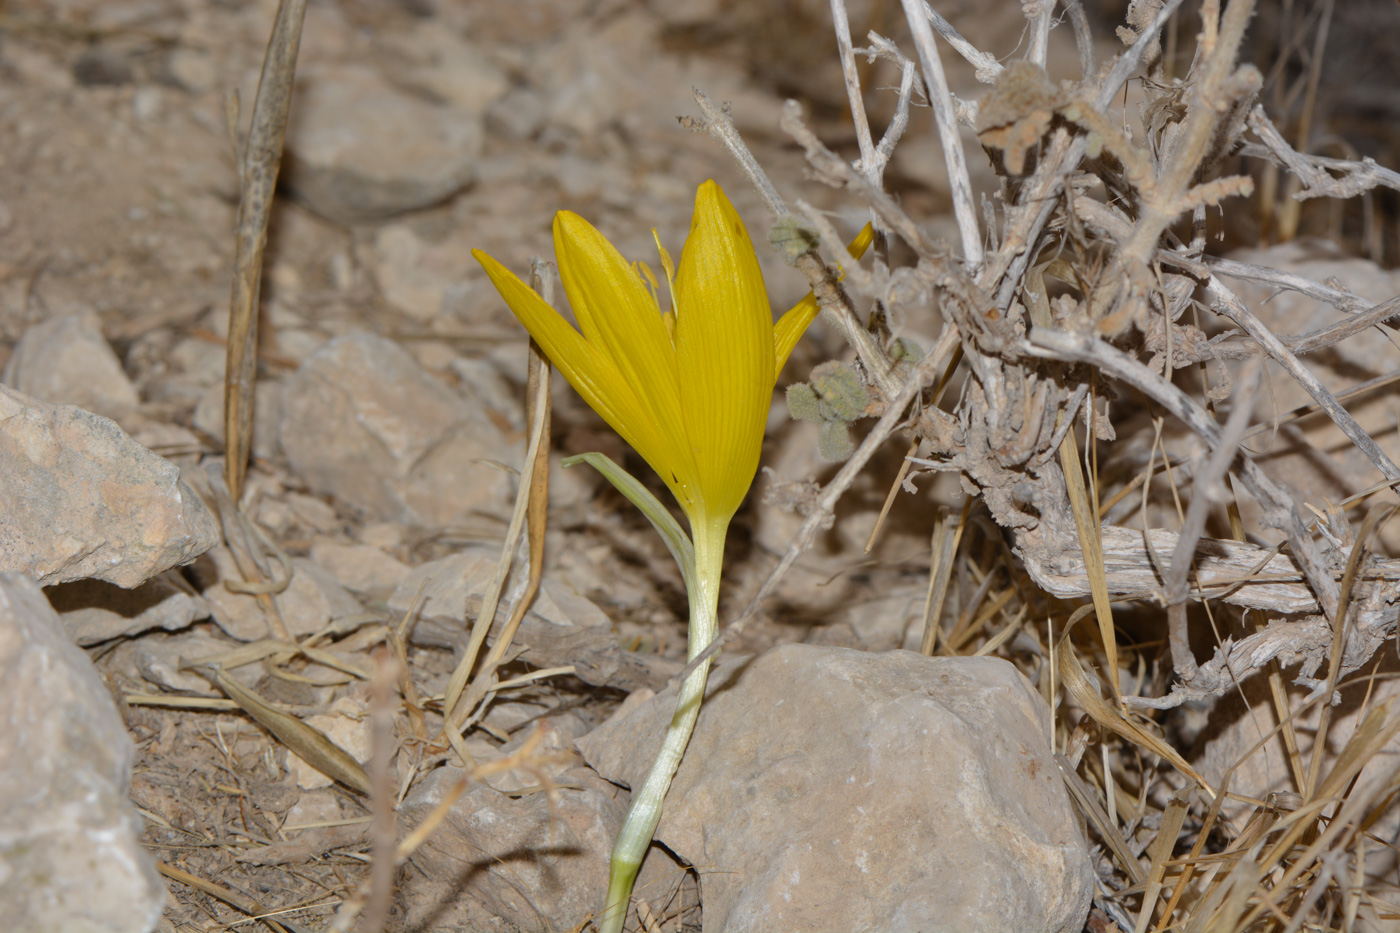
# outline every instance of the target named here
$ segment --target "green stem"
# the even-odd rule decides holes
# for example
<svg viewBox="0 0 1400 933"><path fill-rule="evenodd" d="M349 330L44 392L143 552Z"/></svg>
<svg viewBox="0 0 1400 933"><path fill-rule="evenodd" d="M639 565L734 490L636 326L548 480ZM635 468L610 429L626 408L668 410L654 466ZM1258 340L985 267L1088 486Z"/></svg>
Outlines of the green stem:
<svg viewBox="0 0 1400 933"><path fill-rule="evenodd" d="M676 708L659 752L645 781L633 794L631 807L615 842L611 858L609 890L605 908L599 920L600 933L621 933L634 881L661 817L663 802L694 728L703 697L709 665L707 660L696 668L680 686ZM715 636L717 627L717 607L727 522L693 525L695 566L689 593L690 613L688 658L693 659L708 646Z"/></svg>

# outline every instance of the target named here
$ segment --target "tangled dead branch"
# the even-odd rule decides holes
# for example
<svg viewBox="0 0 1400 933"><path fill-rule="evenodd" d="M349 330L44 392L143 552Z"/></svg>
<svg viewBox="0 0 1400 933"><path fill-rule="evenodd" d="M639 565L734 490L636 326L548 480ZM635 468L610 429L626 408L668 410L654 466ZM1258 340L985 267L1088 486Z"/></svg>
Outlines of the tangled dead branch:
<svg viewBox="0 0 1400 933"><path fill-rule="evenodd" d="M874 397L901 407L944 367L953 348L970 375L954 408L888 412L847 465L850 474L897 427L923 442L918 469L956 472L1011 538L1015 552L1038 586L1062 599L1094 595L1112 661L1110 600L1132 599L1171 607L1172 660L1179 682L1168 696L1123 698L1136 706L1161 708L1218 694L1279 658L1302 663L1298 681L1316 687L1339 608L1339 579L1349 553L1317 529L1286 490L1241 447L1254 396L1237 392L1229 428L1168 377L1182 366L1268 357L1296 381L1381 474L1380 491L1400 481L1400 469L1299 357L1395 316L1396 301L1373 306L1339 287L1205 255L1205 210L1251 190L1250 177L1219 174L1235 155L1272 159L1300 177L1303 197L1343 197L1395 182L1395 174L1370 163L1340 163L1294 153L1254 101L1262 78L1254 67L1235 63L1253 3L1233 0L1223 10L1207 5L1195 63L1184 80L1145 82L1144 135L1133 140L1109 106L1153 50L1178 2L1146 5L1123 53L1098 74L1087 56L1081 81L1054 85L1033 55L1005 67L976 49L924 4L910 1L905 10L917 50L917 66L889 40L872 33L867 54L897 63L905 76L891 128L877 148L863 108L855 108L862 157L853 165L829 150L804 123L796 103L789 102L781 125L803 148L818 180L845 190L869 208L877 225L912 251L914 262L891 269L883 260L840 284L834 270L854 265L829 223L808 204L798 208L821 242L795 263L843 326ZM1172 464L1203 486L1234 474L1263 511L1255 542L1282 533L1275 547L1205 537L1206 515L1220 504L1198 488L1185 536L1163 528L1104 525L1089 532L1101 557L1087 561L1086 523L1075 519L1073 486L1056 451L1067 441L1087 395L1111 392L1114 385L1135 390L1192 431L1204 445L1192 461ZM947 160L961 249L937 243L882 187L881 170L908 121L909 78L918 67ZM943 309L944 329L938 352L898 387L895 366L857 316L848 288L883 309L926 318L931 301ZM1400 562L1376 560L1352 594L1338 676L1363 665L1394 627ZM1222 280L1222 276L1259 279L1328 300L1352 317L1316 333L1276 336ZM1254 636L1219 644L1212 659L1197 665L1186 642L1184 604L1206 599L1261 611L1274 621ZM957 124L973 126L1002 178L980 225ZM723 113L701 95L706 127L735 154L779 218L788 210ZM937 32L994 87L979 103L956 100L947 88L933 32ZM1210 308L1244 333L1208 339L1183 317L1192 308ZM844 469L807 521L819 529L850 477ZM853 66L844 69L853 101L860 97ZM1183 217L1192 222L1189 243L1175 232ZM795 542L776 578L809 538ZM1057 278L1053 301L1044 283Z"/></svg>

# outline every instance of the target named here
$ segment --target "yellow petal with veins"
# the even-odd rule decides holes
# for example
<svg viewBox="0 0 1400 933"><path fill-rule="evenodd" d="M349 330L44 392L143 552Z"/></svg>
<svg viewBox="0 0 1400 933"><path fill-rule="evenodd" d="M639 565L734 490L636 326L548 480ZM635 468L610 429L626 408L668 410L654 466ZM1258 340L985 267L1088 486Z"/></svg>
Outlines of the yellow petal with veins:
<svg viewBox="0 0 1400 933"><path fill-rule="evenodd" d="M766 288L752 244L740 218L717 184L710 180L698 189L691 227L676 274L676 352L686 426L694 454L708 520L729 522L746 493L755 474L774 383L772 319Z"/></svg>

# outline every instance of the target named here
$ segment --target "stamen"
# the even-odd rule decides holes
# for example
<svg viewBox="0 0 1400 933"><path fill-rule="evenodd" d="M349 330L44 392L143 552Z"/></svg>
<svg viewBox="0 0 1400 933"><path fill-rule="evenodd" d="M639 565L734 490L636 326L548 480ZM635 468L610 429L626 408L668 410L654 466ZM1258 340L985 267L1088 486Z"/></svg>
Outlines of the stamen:
<svg viewBox="0 0 1400 933"><path fill-rule="evenodd" d="M659 284L654 274L645 261L638 260L633 263L634 268L642 279L649 285L655 303L659 306L659 299L658 292Z"/></svg>
<svg viewBox="0 0 1400 933"><path fill-rule="evenodd" d="M679 310L674 286L675 267L668 252L660 242L657 230L653 227L652 231L666 279L671 300L669 311L663 313L663 320L673 344L675 340L676 316Z"/></svg>
<svg viewBox="0 0 1400 933"><path fill-rule="evenodd" d="M663 269L671 296L671 308L673 312L679 311L674 288L675 267L668 252L660 242L657 230L653 228L652 233L655 240Z"/></svg>

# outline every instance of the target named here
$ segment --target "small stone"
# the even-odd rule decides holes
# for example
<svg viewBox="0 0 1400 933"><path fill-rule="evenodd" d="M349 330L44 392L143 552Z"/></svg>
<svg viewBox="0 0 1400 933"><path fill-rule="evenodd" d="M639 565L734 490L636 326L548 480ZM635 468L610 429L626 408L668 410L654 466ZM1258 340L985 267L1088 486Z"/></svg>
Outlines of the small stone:
<svg viewBox="0 0 1400 933"><path fill-rule="evenodd" d="M451 197L471 180L473 158L480 152L483 136L479 118L461 109L434 104L396 89L374 70L361 64L314 68L299 75L293 101L287 140L289 162L285 178L292 190L322 216L344 224L380 220L403 212L427 207Z"/></svg>
<svg viewBox="0 0 1400 933"><path fill-rule="evenodd" d="M132 99L132 113L138 122L149 122L157 118L162 112L164 100L162 91L159 87L148 86L139 88L134 93Z"/></svg>
<svg viewBox="0 0 1400 933"><path fill-rule="evenodd" d="M135 442L111 420L71 406L45 404L0 384L0 472L6 479L0 490L0 570L22 571L43 585L94 577L129 589L174 566L189 562L212 547L219 539L218 527L206 507L181 479L178 468Z"/></svg>
<svg viewBox="0 0 1400 933"><path fill-rule="evenodd" d="M168 63L168 73L175 83L191 93L201 93L213 87L217 80L217 70L208 52L182 45L172 53Z"/></svg>
<svg viewBox="0 0 1400 933"><path fill-rule="evenodd" d="M856 639L854 646L873 653L902 648L917 651L922 640L924 607L927 596L927 583L916 583L895 586L873 599L841 608L835 612L832 621L849 625Z"/></svg>
<svg viewBox="0 0 1400 933"><path fill-rule="evenodd" d="M486 405L514 430L524 432L526 428L519 391L511 386L494 359L473 359L457 356L449 362L451 372L460 379L464 389L464 396ZM551 487L551 495L556 491Z"/></svg>
<svg viewBox="0 0 1400 933"><path fill-rule="evenodd" d="M458 888L448 898L480 900L491 912L521 930L577 928L601 906L606 894L611 847L625 811L616 789L586 768L576 768L558 775L559 791L554 804L543 791L512 797L477 783L452 805L443 823L410 858L432 887L449 883ZM463 775L463 771L440 767L413 787L399 810L405 829L421 823ZM422 879L406 877L406 897L411 900Z"/></svg>
<svg viewBox="0 0 1400 933"><path fill-rule="evenodd" d="M400 547L406 539L406 533L404 527L400 524L392 522L370 522L363 525L359 531L359 538L362 543L387 551Z"/></svg>
<svg viewBox="0 0 1400 933"><path fill-rule="evenodd" d="M122 52L99 44L92 46L83 52L73 66L73 73L79 84L87 86L116 86L128 84L133 80L133 69L129 57Z"/></svg>
<svg viewBox="0 0 1400 933"><path fill-rule="evenodd" d="M335 619L359 613L363 609L354 598L322 569L304 559L293 559L293 575L286 588L274 596L278 611L291 636L299 638L318 632ZM276 636L258 598L250 594L236 593L224 586L223 580L241 580L240 575L231 554L222 546L211 552L219 574L219 580L205 590L204 595L212 607L214 620L225 633L241 641L250 641Z"/></svg>
<svg viewBox="0 0 1400 933"><path fill-rule="evenodd" d="M420 31L419 40L433 53L431 61L415 70L412 75L413 82L439 99L466 113L479 116L509 89L509 81L502 71L489 61L484 50L461 42L432 22L428 27Z"/></svg>
<svg viewBox="0 0 1400 933"><path fill-rule="evenodd" d="M508 137L520 140L531 140L543 127L548 116L546 105L538 91L522 87L511 90L488 110L488 120L493 129Z"/></svg>
<svg viewBox="0 0 1400 933"><path fill-rule="evenodd" d="M422 599L417 618L410 632L410 640L418 644L455 650L464 645L469 637L471 621L479 615L484 594L495 574L499 551L479 546L471 546L445 558L419 565L402 581L388 603L389 612L398 619L411 608L421 587ZM502 597L502 603L508 603L510 594L521 591L525 580L517 571L507 582Z"/></svg>
<svg viewBox="0 0 1400 933"><path fill-rule="evenodd" d="M177 631L209 616L212 608L203 599L171 581L165 574L129 590L99 580L81 580L50 588L47 593L50 603L59 613L66 632L76 644L86 646L155 629Z"/></svg>
<svg viewBox="0 0 1400 933"><path fill-rule="evenodd" d="M314 490L331 495L363 511L369 518L405 521L439 528L484 513L506 516L513 493L511 476L483 461L500 459L508 448L500 432L477 406L469 405L425 371L398 344L366 333L337 338L307 360L283 387L281 445L294 471ZM505 457L523 456L523 449Z"/></svg>
<svg viewBox="0 0 1400 933"><path fill-rule="evenodd" d="M284 831L292 831L338 821L343 818L339 791L317 789L302 792L298 801L288 812Z"/></svg>
<svg viewBox="0 0 1400 933"><path fill-rule="evenodd" d="M376 231L374 243L374 257L376 277L380 290L388 301L416 321L427 322L441 314L443 307L443 285L430 275L421 258L425 247L409 227L402 224L389 224Z"/></svg>
<svg viewBox="0 0 1400 933"><path fill-rule="evenodd" d="M312 544L311 559L328 572L347 589L362 594L390 594L411 572L409 567L379 548L366 544L347 544L333 540L321 539Z"/></svg>
<svg viewBox="0 0 1400 933"><path fill-rule="evenodd" d="M47 402L73 405L108 417L119 418L134 410L141 403L137 390L102 334L100 318L90 309L50 319L27 328L4 370L4 383L26 394Z"/></svg>
<svg viewBox="0 0 1400 933"><path fill-rule="evenodd" d="M903 650L881 654L787 644L755 658L722 664L711 674L699 720L669 792L656 839L692 865L705 866L703 930L879 930L894 933L1012 930L1078 933L1085 921L1094 887L1089 852L1045 737L1050 711L1024 677L1005 661L988 658L930 658ZM675 708L675 689L669 688L625 716L614 718L576 743L594 769L611 781L640 786Z"/></svg>
<svg viewBox="0 0 1400 933"><path fill-rule="evenodd" d="M204 631L191 631L169 636L147 635L130 643L135 669L142 679L155 686L177 692L220 697L224 696L207 678L192 670L186 669L186 665L218 657L237 649L239 645L215 637ZM264 674L259 663L225 669L226 675L251 689Z"/></svg>
<svg viewBox="0 0 1400 933"><path fill-rule="evenodd" d="M333 507L319 498L298 493L290 493L285 498L286 504L293 518L307 529L322 533L333 531L340 525L340 519Z"/></svg>
<svg viewBox="0 0 1400 933"><path fill-rule="evenodd" d="M155 928L165 906L166 892L140 839L142 824L127 799L135 748L105 686L86 655L69 641L38 585L18 574L0 574L0 678L6 686L0 693L0 722L6 723L6 740L0 744L0 897L0 915L13 933L147 933Z"/></svg>
<svg viewBox="0 0 1400 933"><path fill-rule="evenodd" d="M304 721L309 725L321 731L333 742L359 762L368 762L371 752L370 722L362 706L348 697L342 697L333 703L328 713L306 717ZM334 782L330 777L317 770L292 753L287 758L289 769L295 777L297 785L306 790L330 787Z"/></svg>
<svg viewBox="0 0 1400 933"><path fill-rule="evenodd" d="M612 684L619 671L621 653L608 616L566 582L546 578L514 637L513 645L525 648L519 659L540 668L574 664L577 677L593 685ZM389 611L398 618L408 611L422 587L423 602L409 637L416 644L458 650L468 642L473 622L480 616L485 593L495 575L499 551L478 546L413 569L389 600ZM488 638L492 643L506 622L513 600L524 590L525 573L517 566L506 582Z"/></svg>

